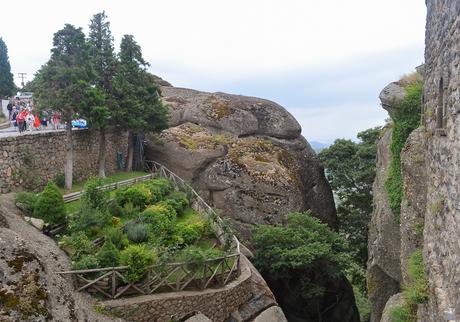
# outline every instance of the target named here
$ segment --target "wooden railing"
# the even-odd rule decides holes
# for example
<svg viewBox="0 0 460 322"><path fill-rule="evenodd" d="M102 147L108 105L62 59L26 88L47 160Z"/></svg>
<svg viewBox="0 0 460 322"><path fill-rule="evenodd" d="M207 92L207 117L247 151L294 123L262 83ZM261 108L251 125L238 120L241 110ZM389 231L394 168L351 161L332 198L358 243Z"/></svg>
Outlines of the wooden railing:
<svg viewBox="0 0 460 322"><path fill-rule="evenodd" d="M145 181L153 179L155 175L154 173L150 173L150 174L125 180L120 181L113 183L100 186L99 189L103 190L104 191L110 191L128 186L134 185L134 184ZM64 202L68 202L75 201L80 199L84 191L77 191L79 192L75 192L67 194L63 196L64 200Z"/></svg>
<svg viewBox="0 0 460 322"><path fill-rule="evenodd" d="M148 175L102 186L103 190L111 190L159 177L168 178L174 185L175 189L187 194L193 209L207 217L214 232L220 243L230 250L231 254L222 257L209 259L202 262L192 262L166 263L149 267L141 281L133 283L127 282L126 276L122 275L130 268L127 266L82 270L77 270L57 272L62 275L73 275L78 292L84 290L112 299L118 298L124 295L143 295L168 291L201 290L213 287L222 287L240 275L240 244L236 236L230 233L222 219L216 213L199 195L196 191L181 178L164 166L154 161L146 161L147 170L152 173ZM74 193L66 202L77 200L81 197L82 192Z"/></svg>
<svg viewBox="0 0 460 322"><path fill-rule="evenodd" d="M222 287L239 275L238 264L238 254L228 255L228 256L210 259L200 263L187 262L177 263L169 263L149 267L142 280L134 283L127 281L126 274L129 268L128 266L59 272L62 275L71 275L75 277L75 282L77 291L81 291L85 290L91 293L101 295L106 298L115 299L127 294L132 296L153 294L153 293L190 290L202 290L213 287Z"/></svg>

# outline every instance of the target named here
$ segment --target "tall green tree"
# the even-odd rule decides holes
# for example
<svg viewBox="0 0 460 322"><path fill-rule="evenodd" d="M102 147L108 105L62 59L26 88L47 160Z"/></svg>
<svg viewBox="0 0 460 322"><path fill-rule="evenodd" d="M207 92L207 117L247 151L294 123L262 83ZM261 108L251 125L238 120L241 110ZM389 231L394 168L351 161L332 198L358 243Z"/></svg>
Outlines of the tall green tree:
<svg viewBox="0 0 460 322"><path fill-rule="evenodd" d="M35 87L36 91L34 98L39 109L49 109L59 112L66 126L66 160L64 172L65 174L65 185L66 189L70 190L72 186L73 172L73 159L72 120L76 115L83 113L89 108L93 108L99 106L104 102L103 95L94 84L95 75L90 63L89 49L85 39L85 36L81 29L67 23L64 28L55 33L53 39L53 47L51 51L51 57L47 63L40 69L36 75Z"/></svg>
<svg viewBox="0 0 460 322"><path fill-rule="evenodd" d="M169 115L168 108L161 102L160 91L153 76L146 71L146 68L149 64L143 59L141 49L132 35L124 35L121 42L119 56L120 61L117 70L114 81L115 96L118 104L112 114L114 122L120 127L128 131L128 152L126 166L127 171L132 170L133 158L133 134L137 133L152 132L158 132L168 127Z"/></svg>
<svg viewBox="0 0 460 322"><path fill-rule="evenodd" d="M107 20L107 16L104 12L95 14L91 20L89 27L89 36L88 41L90 48L90 55L92 65L96 74L96 86L105 94L105 101L102 105L87 111L85 116L89 122L89 126L99 131L99 144L98 167L98 173L101 178L105 177L106 147L106 131L110 123L110 116L115 104L115 100L113 90L113 80L115 75L117 60L114 51L113 38L110 29L110 24Z"/></svg>
<svg viewBox="0 0 460 322"><path fill-rule="evenodd" d="M356 143L350 140L338 139L329 147L323 150L319 153L319 157L326 170L326 175L337 198L337 213L339 221L339 230L346 238L350 244L351 248L355 250L354 258L361 267L366 267L367 257L367 247L368 225L371 218L373 207L373 202L372 187L375 176L377 143L379 139L381 128L377 127L359 133L357 135L361 142Z"/></svg>
<svg viewBox="0 0 460 322"><path fill-rule="evenodd" d="M5 43L0 36L0 98L3 97L12 96L16 89L13 78L13 74L11 72L11 67L9 62L8 51L7 47Z"/></svg>

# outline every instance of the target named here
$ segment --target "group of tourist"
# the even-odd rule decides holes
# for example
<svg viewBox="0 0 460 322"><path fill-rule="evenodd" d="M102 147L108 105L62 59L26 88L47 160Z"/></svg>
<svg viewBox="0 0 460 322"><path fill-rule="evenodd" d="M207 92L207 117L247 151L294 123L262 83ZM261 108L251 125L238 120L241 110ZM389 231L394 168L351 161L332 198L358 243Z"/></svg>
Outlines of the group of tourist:
<svg viewBox="0 0 460 322"><path fill-rule="evenodd" d="M56 130L61 128L60 114L56 113L49 113L46 111L42 111L38 113L34 110L33 101L28 99L23 99L15 98L10 100L7 106L8 114L8 118L15 130L21 133L27 130L31 131L43 129L50 129L50 126Z"/></svg>

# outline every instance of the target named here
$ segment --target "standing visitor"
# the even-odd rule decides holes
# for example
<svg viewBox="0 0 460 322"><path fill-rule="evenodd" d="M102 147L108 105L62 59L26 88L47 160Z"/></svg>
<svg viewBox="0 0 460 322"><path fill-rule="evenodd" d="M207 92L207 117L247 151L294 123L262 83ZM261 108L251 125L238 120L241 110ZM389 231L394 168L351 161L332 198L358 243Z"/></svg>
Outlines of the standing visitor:
<svg viewBox="0 0 460 322"><path fill-rule="evenodd" d="M56 130L59 128L60 121L60 117L59 113L55 112L54 111L53 118L53 122L55 131Z"/></svg>
<svg viewBox="0 0 460 322"><path fill-rule="evenodd" d="M10 120L11 122L11 117L13 108L13 104L11 100L10 100L7 106L8 114L8 120Z"/></svg>
<svg viewBox="0 0 460 322"><path fill-rule="evenodd" d="M12 122L15 129L16 130L18 125L17 124L16 118L18 114L18 110L16 106L13 106L13 109L11 117L11 122Z"/></svg>
<svg viewBox="0 0 460 322"><path fill-rule="evenodd" d="M25 132L25 123L26 113L27 113L24 108L23 108L16 117L16 121L19 129L19 133L22 133L24 130Z"/></svg>

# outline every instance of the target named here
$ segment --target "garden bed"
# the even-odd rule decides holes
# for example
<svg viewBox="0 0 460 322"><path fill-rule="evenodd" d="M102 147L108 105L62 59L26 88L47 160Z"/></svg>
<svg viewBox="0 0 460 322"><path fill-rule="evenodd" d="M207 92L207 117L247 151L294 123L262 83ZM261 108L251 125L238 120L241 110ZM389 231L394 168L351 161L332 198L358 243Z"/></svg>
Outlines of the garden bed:
<svg viewBox="0 0 460 322"><path fill-rule="evenodd" d="M233 235L223 238L222 233L230 231L221 227L223 223L214 213L190 187L182 189L188 193L178 191L177 179L157 178L112 191L101 190L101 185L107 183L97 179L88 179L80 200L70 202L64 205L60 191L50 182L32 207L34 216L40 217L40 204L46 204L42 218L53 226L66 222L66 230L55 237L62 249L66 250L72 261L72 271L60 273L73 275L78 290L88 290L104 297L115 298L132 294L150 294L156 292L190 289L196 290L224 285L239 274L239 251L235 246L237 242ZM50 191L60 195L62 205L50 210L50 202L43 202L43 198L50 195ZM56 208L62 213L53 218L53 212ZM201 211L207 208L212 211Z"/></svg>

